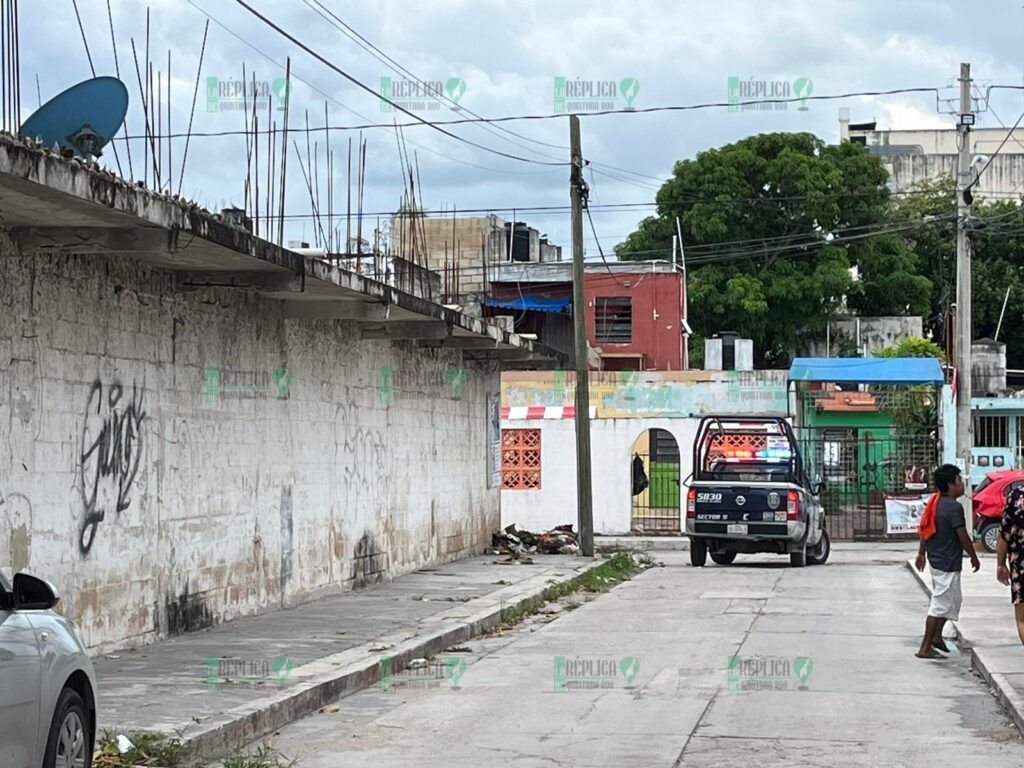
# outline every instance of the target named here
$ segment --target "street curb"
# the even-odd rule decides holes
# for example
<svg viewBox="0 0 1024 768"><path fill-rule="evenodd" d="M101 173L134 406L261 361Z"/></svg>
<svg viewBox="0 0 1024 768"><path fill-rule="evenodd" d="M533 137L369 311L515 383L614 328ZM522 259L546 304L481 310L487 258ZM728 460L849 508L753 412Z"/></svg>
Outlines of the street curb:
<svg viewBox="0 0 1024 768"><path fill-rule="evenodd" d="M677 536L665 536L667 537L623 535L619 536L595 536L595 546L617 546L627 549L646 552L655 551L687 551L691 548L689 538Z"/></svg>
<svg viewBox="0 0 1024 768"><path fill-rule="evenodd" d="M966 645L971 654L971 665L987 683L1002 706L1016 726L1019 733L1024 733L1024 698L1019 696L1003 675L995 670L985 651L974 646L969 638L965 636L956 622L950 622L956 631L958 640ZM912 561L907 560L905 564L929 598L932 592L922 573L918 571Z"/></svg>
<svg viewBox="0 0 1024 768"><path fill-rule="evenodd" d="M411 660L436 654L500 625L505 612L532 608L543 602L543 593L553 585L566 583L607 562L603 559L573 565L571 571L554 580L549 571L473 600L478 605L473 613L466 615L466 606L456 607L422 620L415 630L406 629L376 640L294 668L288 677L299 683L277 693L231 709L204 722L197 732L182 736L181 741L191 765L216 758L272 733L296 719L316 711L338 698L370 686L380 680L380 660L383 655L391 656L394 672L405 668Z"/></svg>

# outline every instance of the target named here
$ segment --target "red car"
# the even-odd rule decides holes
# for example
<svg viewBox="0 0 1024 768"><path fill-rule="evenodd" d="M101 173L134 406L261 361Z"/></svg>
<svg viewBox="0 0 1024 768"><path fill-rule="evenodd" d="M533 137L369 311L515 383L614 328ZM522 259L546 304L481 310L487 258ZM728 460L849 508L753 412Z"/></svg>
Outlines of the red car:
<svg viewBox="0 0 1024 768"><path fill-rule="evenodd" d="M974 529L988 552L995 552L1001 518L1007 497L1013 489L1024 486L1024 470L1015 469L989 472L984 480L972 490Z"/></svg>

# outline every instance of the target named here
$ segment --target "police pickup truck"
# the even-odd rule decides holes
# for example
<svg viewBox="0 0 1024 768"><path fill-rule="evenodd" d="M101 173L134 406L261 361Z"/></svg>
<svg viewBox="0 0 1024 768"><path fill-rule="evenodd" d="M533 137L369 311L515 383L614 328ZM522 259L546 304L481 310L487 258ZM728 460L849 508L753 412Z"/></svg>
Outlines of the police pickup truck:
<svg viewBox="0 0 1024 768"><path fill-rule="evenodd" d="M685 531L690 539L691 565L704 566L708 555L718 565L730 565L738 554L768 553L789 554L791 566L826 563L830 552L830 542L818 496L820 487L812 487L807 478L798 444L786 419L770 417L708 416L701 419L693 449L693 472L687 493Z"/></svg>

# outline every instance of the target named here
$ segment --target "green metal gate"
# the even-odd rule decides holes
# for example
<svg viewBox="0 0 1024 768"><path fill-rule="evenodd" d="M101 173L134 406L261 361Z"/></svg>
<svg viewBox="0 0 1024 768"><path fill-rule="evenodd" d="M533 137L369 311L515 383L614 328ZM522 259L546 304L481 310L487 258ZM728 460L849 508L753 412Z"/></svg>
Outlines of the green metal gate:
<svg viewBox="0 0 1024 768"><path fill-rule="evenodd" d="M648 434L649 448L647 452L639 452L634 455L639 457L649 484L646 488L632 497L632 528L634 532L659 533L676 533L680 531L680 459L678 445L671 433L660 429L651 429Z"/></svg>
<svg viewBox="0 0 1024 768"><path fill-rule="evenodd" d="M887 534L885 497L917 497L931 492L931 475L938 462L938 447L934 434L875 428L867 429L814 427L801 430L801 442L809 477L822 484L821 501L826 514L826 523L833 540L904 538L917 534Z"/></svg>

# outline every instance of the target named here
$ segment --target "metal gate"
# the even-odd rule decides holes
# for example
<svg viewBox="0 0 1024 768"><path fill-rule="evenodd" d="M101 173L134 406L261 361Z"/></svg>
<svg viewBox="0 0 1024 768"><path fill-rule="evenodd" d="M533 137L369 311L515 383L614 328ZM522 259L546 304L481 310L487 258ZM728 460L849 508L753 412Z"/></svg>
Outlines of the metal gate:
<svg viewBox="0 0 1024 768"><path fill-rule="evenodd" d="M862 539L905 538L915 534L887 534L885 498L896 496L919 496L931 490L931 475L938 462L938 447L934 436L926 433L912 433L891 429L831 429L818 427L805 429L801 441L810 479L823 484L820 498L826 515L826 523L833 539L840 540Z"/></svg>
<svg viewBox="0 0 1024 768"><path fill-rule="evenodd" d="M637 493L638 486L633 486L631 527L634 533L661 534L671 534L680 532L681 499L680 494L680 459L678 445L671 433L660 429L650 429L647 434L647 450L634 453L633 459L634 469L638 460L642 469L642 476L648 484Z"/></svg>

